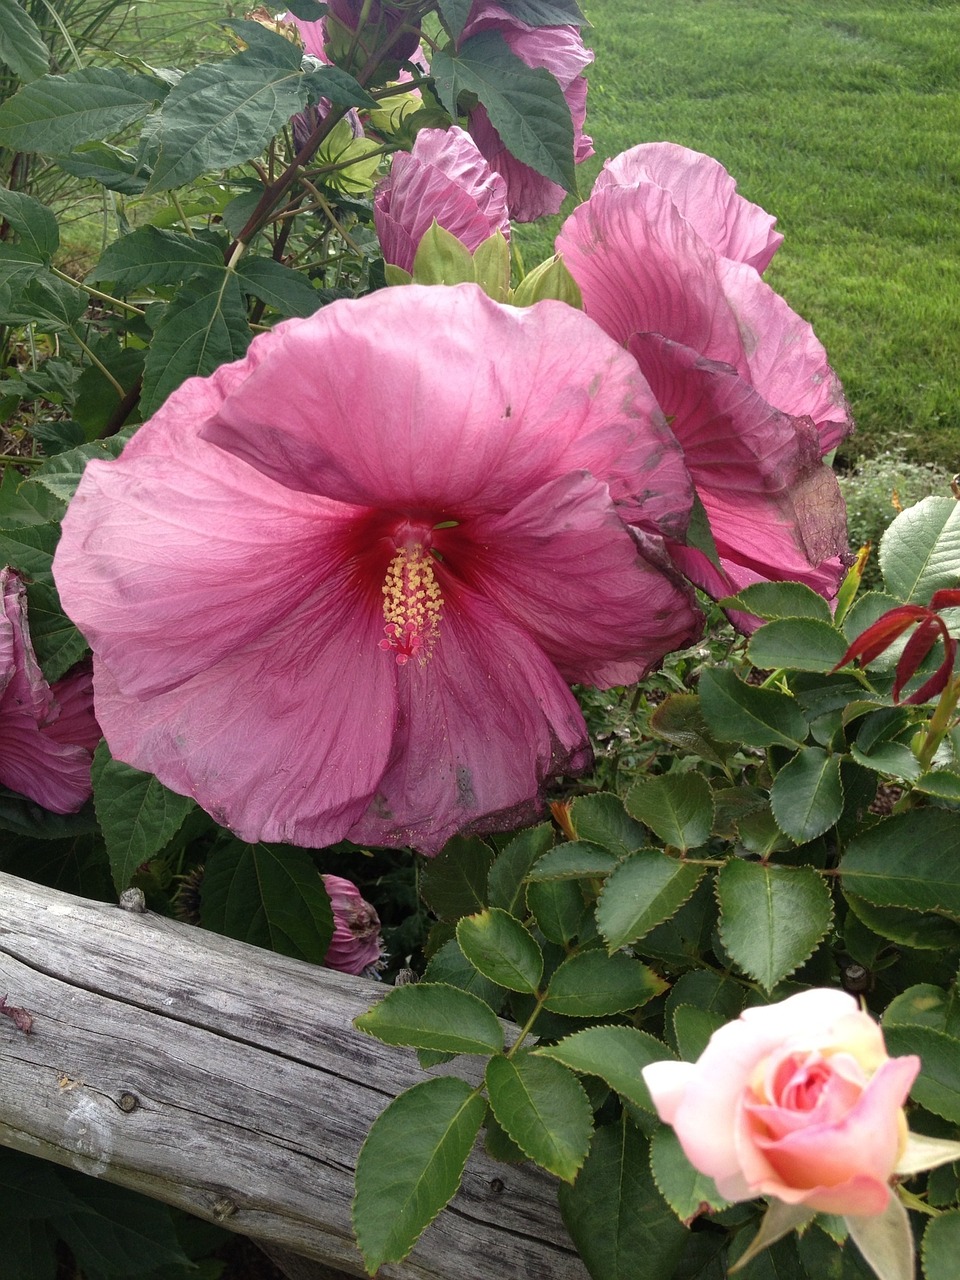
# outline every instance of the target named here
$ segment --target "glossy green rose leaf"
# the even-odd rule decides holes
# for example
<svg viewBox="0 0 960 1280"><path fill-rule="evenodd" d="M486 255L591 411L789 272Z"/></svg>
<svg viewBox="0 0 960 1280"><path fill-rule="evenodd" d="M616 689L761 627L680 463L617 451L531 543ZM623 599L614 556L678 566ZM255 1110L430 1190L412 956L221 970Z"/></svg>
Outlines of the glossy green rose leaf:
<svg viewBox="0 0 960 1280"><path fill-rule="evenodd" d="M721 1209L730 1204L719 1193L712 1178L697 1171L685 1156L675 1133L669 1126L661 1125L653 1133L650 1143L650 1162L652 1175L660 1193L683 1224L688 1225L700 1214Z"/></svg>
<svg viewBox="0 0 960 1280"><path fill-rule="evenodd" d="M844 635L828 621L808 618L799 619L789 618L769 622L755 632L751 638L747 650L749 658L760 669L788 668L792 670L827 673L843 658L848 646Z"/></svg>
<svg viewBox="0 0 960 1280"><path fill-rule="evenodd" d="M621 799L610 792L601 792L596 794L576 797L570 808L570 821L578 839L597 845L608 850L618 858L630 854L648 842L643 827L628 814Z"/></svg>
<svg viewBox="0 0 960 1280"><path fill-rule="evenodd" d="M737 594L720 602L723 608L737 610L752 614L767 621L778 619L811 619L830 623L832 618L830 608L823 597L802 583L792 582L762 582L746 587Z"/></svg>
<svg viewBox="0 0 960 1280"><path fill-rule="evenodd" d="M487 906L487 879L495 854L491 847L480 839L455 836L447 843L438 855L427 862L422 873L421 892L425 901L441 920L455 922L462 916L477 912Z"/></svg>
<svg viewBox="0 0 960 1280"><path fill-rule="evenodd" d="M697 771L667 774L641 779L631 788L625 800L625 806L630 815L650 828L664 844L685 850L704 844L709 838L713 824L714 808L711 788L705 777Z"/></svg>
<svg viewBox="0 0 960 1280"><path fill-rule="evenodd" d="M559 845L538 859L531 869L527 877L529 883L544 881L602 878L610 874L618 865L618 858L606 849L585 840L576 840Z"/></svg>
<svg viewBox="0 0 960 1280"><path fill-rule="evenodd" d="M534 1056L550 1058L581 1074L597 1076L628 1101L651 1113L655 1110L642 1074L642 1068L650 1063L675 1057L672 1050L653 1036L630 1026L603 1025L578 1031L553 1044L534 1050Z"/></svg>
<svg viewBox="0 0 960 1280"><path fill-rule="evenodd" d="M667 855L657 849L643 849L621 863L606 881L597 905L597 925L612 952L645 936L651 929L671 917L690 898L703 876L705 868Z"/></svg>
<svg viewBox="0 0 960 1280"><path fill-rule="evenodd" d="M829 754L818 745L802 748L778 773L770 792L771 808L778 826L799 844L809 842L836 824L843 812L844 796L840 773L840 757Z"/></svg>
<svg viewBox="0 0 960 1280"><path fill-rule="evenodd" d="M592 1111L586 1094L574 1074L557 1062L521 1052L512 1058L493 1056L487 1066L485 1079L491 1108L498 1122L511 1139L535 1162L566 1182L572 1181L585 1160L593 1131Z"/></svg>
<svg viewBox="0 0 960 1280"><path fill-rule="evenodd" d="M960 922L960 813L946 809L916 809L890 817L851 840L839 866L844 889L881 907L896 907L942 914Z"/></svg>
<svg viewBox="0 0 960 1280"><path fill-rule="evenodd" d="M745 746L765 747L778 744L800 748L808 734L807 722L795 700L789 696L776 690L759 688L746 684L730 670L722 668L708 668L702 674L699 687L702 710L711 734L720 740L740 743Z"/></svg>
<svg viewBox="0 0 960 1280"><path fill-rule="evenodd" d="M547 1010L573 1017L602 1017L639 1007L663 991L666 985L647 966L620 953L610 956L601 951L590 951L573 955L562 963L551 978L544 1006Z"/></svg>
<svg viewBox="0 0 960 1280"><path fill-rule="evenodd" d="M381 1002L354 1020L354 1025L360 1030L387 1044L431 1050L443 1053L497 1054L504 1048L502 1027L492 1009L478 996L446 984L425 981L392 988Z"/></svg>
<svg viewBox="0 0 960 1280"><path fill-rule="evenodd" d="M489 899L489 906L501 908L513 914L522 914L525 900L525 880L531 868L554 844L555 832L551 823L545 822L519 832L489 866L484 900L476 904L470 911L483 907Z"/></svg>
<svg viewBox="0 0 960 1280"><path fill-rule="evenodd" d="M521 923L508 913L498 908L491 908L479 913L461 918L457 925L457 941L463 954L477 970L494 983L509 990L532 994L537 991L543 972L543 957L537 942Z"/></svg>
<svg viewBox="0 0 960 1280"><path fill-rule="evenodd" d="M935 590L955 587L960 579L960 507L951 497L929 497L900 513L883 535L880 545L879 562L887 590L903 601L927 604Z"/></svg>

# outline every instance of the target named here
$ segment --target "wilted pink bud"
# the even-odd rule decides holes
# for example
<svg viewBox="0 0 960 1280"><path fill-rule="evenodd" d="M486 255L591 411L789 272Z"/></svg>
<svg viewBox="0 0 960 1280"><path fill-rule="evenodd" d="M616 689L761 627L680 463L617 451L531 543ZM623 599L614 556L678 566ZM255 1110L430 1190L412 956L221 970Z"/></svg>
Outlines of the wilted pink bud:
<svg viewBox="0 0 960 1280"><path fill-rule="evenodd" d="M11 568L0 569L0 783L56 813L77 812L91 795L90 771L92 752L101 735L93 713L92 679L89 671L78 672L50 686L44 678L34 653L27 624L26 591L19 577Z"/></svg>
<svg viewBox="0 0 960 1280"><path fill-rule="evenodd" d="M379 918L373 907L363 898L355 885L347 879L326 873L322 878L331 902L334 918L334 930L332 939L324 960L325 966L346 973L358 975L379 960L381 955Z"/></svg>
<svg viewBox="0 0 960 1280"><path fill-rule="evenodd" d="M492 170L469 135L455 125L447 130L423 129L418 133L411 153L398 152L393 157L390 175L378 188L374 204L375 222L385 261L411 272L418 245L434 220L463 243L472 252L499 229L509 239L506 184L503 178Z"/></svg>

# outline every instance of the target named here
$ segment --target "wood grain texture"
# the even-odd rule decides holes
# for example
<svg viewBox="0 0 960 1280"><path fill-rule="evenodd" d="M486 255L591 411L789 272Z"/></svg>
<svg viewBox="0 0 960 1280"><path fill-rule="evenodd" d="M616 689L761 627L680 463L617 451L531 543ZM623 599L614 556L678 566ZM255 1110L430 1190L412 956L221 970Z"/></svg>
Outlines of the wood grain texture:
<svg viewBox="0 0 960 1280"><path fill-rule="evenodd" d="M350 1022L386 990L374 983L311 966L151 914L80 899L0 873L0 995L33 1018L29 1035L10 1018L0 1018L0 1143L129 1187L242 1233L359 1276L364 1273L349 1224L353 1174L359 1147L373 1120L394 1096L423 1077L413 1052L386 1047L355 1031ZM506 1167L475 1151L468 1164L462 1190L425 1234L407 1262L381 1267L383 1280L586 1280L586 1273L559 1219L553 1180L530 1166Z"/></svg>

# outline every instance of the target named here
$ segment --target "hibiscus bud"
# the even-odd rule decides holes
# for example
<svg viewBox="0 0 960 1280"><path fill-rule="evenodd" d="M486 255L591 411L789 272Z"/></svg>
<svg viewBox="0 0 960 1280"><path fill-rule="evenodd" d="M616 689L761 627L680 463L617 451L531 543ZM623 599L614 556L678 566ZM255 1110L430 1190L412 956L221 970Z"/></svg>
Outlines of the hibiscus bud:
<svg viewBox="0 0 960 1280"><path fill-rule="evenodd" d="M373 907L363 898L355 885L345 878L329 874L321 876L330 899L334 918L334 932L324 960L325 966L346 973L358 975L379 961L381 954L379 917Z"/></svg>

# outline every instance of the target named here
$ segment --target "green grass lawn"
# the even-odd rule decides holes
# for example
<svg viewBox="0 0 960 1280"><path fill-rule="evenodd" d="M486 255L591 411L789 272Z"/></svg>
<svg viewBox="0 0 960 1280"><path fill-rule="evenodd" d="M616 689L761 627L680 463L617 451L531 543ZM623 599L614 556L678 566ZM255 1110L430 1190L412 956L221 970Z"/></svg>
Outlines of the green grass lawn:
<svg viewBox="0 0 960 1280"><path fill-rule="evenodd" d="M669 139L714 155L731 171L744 194L777 215L786 240L766 277L817 330L842 378L858 422L858 433L844 449L848 460L902 443L910 456L960 470L960 5L912 0L858 0L840 5L796 0L584 0L597 61L591 73L588 125L598 156L584 167L582 190L585 195L603 158L642 141ZM546 249L550 238L538 237L527 253Z"/></svg>

